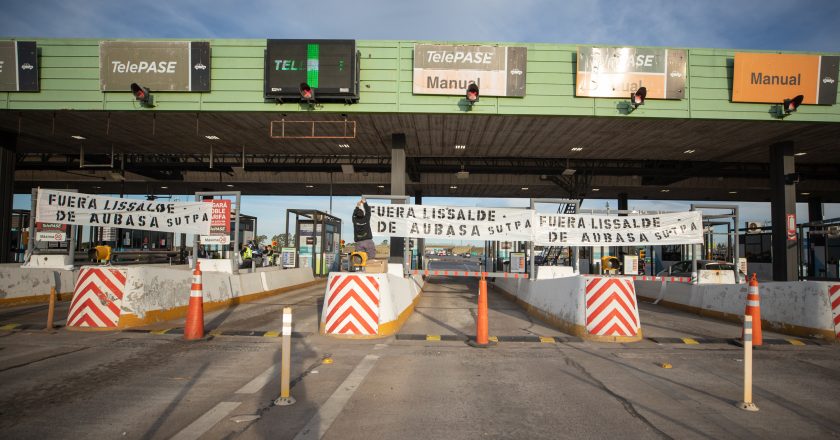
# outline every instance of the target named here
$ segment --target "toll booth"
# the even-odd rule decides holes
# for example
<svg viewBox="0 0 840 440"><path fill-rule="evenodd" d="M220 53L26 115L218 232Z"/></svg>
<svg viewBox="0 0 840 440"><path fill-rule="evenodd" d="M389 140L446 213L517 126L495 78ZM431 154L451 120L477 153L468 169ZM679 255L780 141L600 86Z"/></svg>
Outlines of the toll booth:
<svg viewBox="0 0 840 440"><path fill-rule="evenodd" d="M798 241L800 266L800 279L830 280L835 281L840 280L840 217L826 220L805 223L798 226L800 239Z"/></svg>
<svg viewBox="0 0 840 440"><path fill-rule="evenodd" d="M331 270L337 270L340 261L341 219L325 212L315 210L295 209L287 209L286 216L286 228L285 232L292 245L282 249L282 259L284 267L311 267L315 276L326 276ZM293 226L294 236L288 235L292 224Z"/></svg>
<svg viewBox="0 0 840 440"><path fill-rule="evenodd" d="M10 238L9 261L16 263L23 263L24 259L30 232L29 228L30 210L12 210Z"/></svg>

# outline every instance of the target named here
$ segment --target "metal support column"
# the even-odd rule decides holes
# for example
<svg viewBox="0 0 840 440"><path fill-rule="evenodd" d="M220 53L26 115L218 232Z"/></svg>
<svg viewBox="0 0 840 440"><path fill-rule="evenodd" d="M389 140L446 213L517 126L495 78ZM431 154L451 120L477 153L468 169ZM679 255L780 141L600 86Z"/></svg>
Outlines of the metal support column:
<svg viewBox="0 0 840 440"><path fill-rule="evenodd" d="M406 137L405 133L393 133L391 144L391 196L404 196L406 193L406 157L405 153ZM405 251L408 247L404 237L391 237L390 246L390 255L389 262L404 264ZM395 199L390 202L393 204L402 204L408 202L401 199Z"/></svg>
<svg viewBox="0 0 840 440"><path fill-rule="evenodd" d="M794 162L794 145L791 140L770 145L770 174L771 202L773 281L797 281L797 236L788 237L788 219L792 215L795 224L796 205L796 178Z"/></svg>
<svg viewBox="0 0 840 440"><path fill-rule="evenodd" d="M14 179L16 164L16 151L17 135L7 132L0 132L0 263L7 263L12 262L13 255L9 251L11 247L11 234L12 214L14 191ZM30 235L34 237L34 232L30 229ZM35 213L34 211L30 214L34 218Z"/></svg>

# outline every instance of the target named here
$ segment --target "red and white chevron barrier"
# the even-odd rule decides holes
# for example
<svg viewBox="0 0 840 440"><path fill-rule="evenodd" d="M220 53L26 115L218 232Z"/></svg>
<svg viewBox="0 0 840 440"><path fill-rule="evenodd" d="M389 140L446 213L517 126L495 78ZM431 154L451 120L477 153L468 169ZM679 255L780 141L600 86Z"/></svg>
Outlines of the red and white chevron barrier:
<svg viewBox="0 0 840 440"><path fill-rule="evenodd" d="M829 287L829 297L832 310L832 315L834 327L835 334L835 338L840 340L840 285L833 285Z"/></svg>
<svg viewBox="0 0 840 440"><path fill-rule="evenodd" d="M325 330L327 334L350 335L378 335L379 324L380 286L376 276L371 275L349 274L336 274L332 276L328 286L327 297L325 304Z"/></svg>
<svg viewBox="0 0 840 440"><path fill-rule="evenodd" d="M633 280L629 277L620 278L606 277L585 277L586 319L586 329L589 334L600 336L622 336L629 337L639 335L639 317Z"/></svg>
<svg viewBox="0 0 840 440"><path fill-rule="evenodd" d="M125 289L126 279L126 269L94 267L82 267L75 286L74 293L67 320L67 327L84 328L116 328L120 315L120 308Z"/></svg>

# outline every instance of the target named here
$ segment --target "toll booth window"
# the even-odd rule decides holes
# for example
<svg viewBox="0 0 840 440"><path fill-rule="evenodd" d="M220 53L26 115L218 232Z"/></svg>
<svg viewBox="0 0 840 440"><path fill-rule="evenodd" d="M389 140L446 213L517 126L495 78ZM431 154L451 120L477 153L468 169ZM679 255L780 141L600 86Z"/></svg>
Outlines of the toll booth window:
<svg viewBox="0 0 840 440"><path fill-rule="evenodd" d="M681 245L666 245L662 247L662 261L677 261L682 260Z"/></svg>
<svg viewBox="0 0 840 440"><path fill-rule="evenodd" d="M741 237L745 246L745 256L748 262L761 263L772 263L771 248L771 234L763 234L747 234Z"/></svg>

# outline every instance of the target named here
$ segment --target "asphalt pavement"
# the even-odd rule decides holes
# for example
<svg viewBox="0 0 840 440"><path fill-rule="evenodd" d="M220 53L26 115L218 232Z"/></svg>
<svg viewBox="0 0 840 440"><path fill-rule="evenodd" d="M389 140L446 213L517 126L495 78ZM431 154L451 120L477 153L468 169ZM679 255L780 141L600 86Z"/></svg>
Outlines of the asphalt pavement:
<svg viewBox="0 0 840 440"><path fill-rule="evenodd" d="M765 338L777 342L755 351L754 401L761 411L752 414L734 407L742 397L743 350L727 341L739 334L739 326L642 303L640 313L646 339L638 343L616 344L586 342L560 332L531 317L490 287L490 334L501 337L495 348L475 349L463 342L473 332L477 283L472 279L431 277L413 315L395 337L367 340L336 339L317 334L324 286L314 286L209 314L204 319L213 339L192 344L180 341L181 320L134 331L109 333L41 330L47 309L34 306L0 310L0 431L4 438L247 439L323 438L327 439L582 438L840 438L840 351L837 346L765 333ZM279 394L279 376L281 313L284 306L293 307L295 335L292 339L292 396L298 401L292 406L273 406Z"/></svg>

